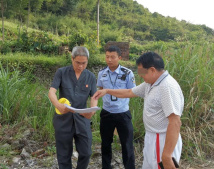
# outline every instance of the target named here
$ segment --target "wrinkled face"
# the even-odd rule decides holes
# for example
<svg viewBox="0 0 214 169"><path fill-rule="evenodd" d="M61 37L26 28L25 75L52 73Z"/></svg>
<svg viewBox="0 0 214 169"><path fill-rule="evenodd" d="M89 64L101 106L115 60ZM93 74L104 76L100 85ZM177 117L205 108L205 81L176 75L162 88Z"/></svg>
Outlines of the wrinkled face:
<svg viewBox="0 0 214 169"><path fill-rule="evenodd" d="M88 62L88 58L85 56L77 56L74 58L72 58L72 63L74 70L76 73L80 73L85 69L86 69Z"/></svg>
<svg viewBox="0 0 214 169"><path fill-rule="evenodd" d="M112 52L106 51L106 57L105 58L106 62L110 69L114 69L118 67L119 63L120 59L121 61L121 57L120 55L119 57L117 52Z"/></svg>
<svg viewBox="0 0 214 169"><path fill-rule="evenodd" d="M141 64L139 65L138 66L138 75L143 78L146 83L154 84L153 83L153 77L152 79L153 75L153 67L148 68L148 69L143 67Z"/></svg>

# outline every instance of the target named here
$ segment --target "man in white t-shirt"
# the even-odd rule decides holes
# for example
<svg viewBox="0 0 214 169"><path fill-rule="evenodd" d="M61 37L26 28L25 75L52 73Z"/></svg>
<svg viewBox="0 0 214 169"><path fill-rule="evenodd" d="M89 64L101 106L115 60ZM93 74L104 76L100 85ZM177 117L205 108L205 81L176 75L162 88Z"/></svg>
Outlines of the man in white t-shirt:
<svg viewBox="0 0 214 169"><path fill-rule="evenodd" d="M181 124L180 117L182 113L184 105L184 99L181 88L175 79L169 74L167 70L164 70L164 62L162 58L156 53L152 52L145 53L137 59L136 63L138 67L138 74L144 79L143 83L131 89L105 89L97 91L94 95L93 98L97 99L107 94L113 95L119 98L141 97L144 99L143 120L146 132L145 136L144 149L143 151L144 157L142 169L160 169L158 163L162 161L164 169L175 169L175 166L173 162L172 157L174 157L178 163L181 155L182 145L182 140L180 134L180 128Z"/></svg>

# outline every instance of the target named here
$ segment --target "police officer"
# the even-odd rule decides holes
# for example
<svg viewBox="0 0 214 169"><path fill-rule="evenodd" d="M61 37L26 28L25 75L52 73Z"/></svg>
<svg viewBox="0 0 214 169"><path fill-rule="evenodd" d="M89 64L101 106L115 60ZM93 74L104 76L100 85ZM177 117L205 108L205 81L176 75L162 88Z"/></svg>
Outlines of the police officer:
<svg viewBox="0 0 214 169"><path fill-rule="evenodd" d="M63 115L54 114L53 123L55 131L56 146L59 169L71 169L72 167L71 158L73 150L73 139L75 140L76 148L79 155L77 165L77 169L86 169L88 165L90 157L92 153L91 149L92 139L92 135L90 125L90 119L95 112L81 114L69 112L70 110L66 108L64 104L59 103L56 93L59 88L59 98L64 98L68 99L73 107L81 109L87 107L87 103L88 97L93 95L96 91L96 78L93 73L86 69L88 61L89 55L87 48L78 46L73 48L72 53L72 65L70 66L59 68L55 74L54 78L49 91L49 98L53 104ZM92 99L91 100L91 107L97 106L97 101Z"/></svg>
<svg viewBox="0 0 214 169"><path fill-rule="evenodd" d="M118 98L108 94L103 97L103 108L100 115L101 119L100 124L100 131L102 142L101 146L102 156L102 169L112 169L111 164L112 152L111 145L113 141L113 134L116 127L122 147L122 154L123 162L125 169L135 169L135 161L133 143L133 126L131 120L131 114L129 110L129 98ZM110 46L106 51L106 55L105 59L108 66L100 71L99 71L98 75L97 86L101 89L129 89L135 87L135 82L134 75L132 71L118 64L121 59L121 52L119 48L115 46Z"/></svg>

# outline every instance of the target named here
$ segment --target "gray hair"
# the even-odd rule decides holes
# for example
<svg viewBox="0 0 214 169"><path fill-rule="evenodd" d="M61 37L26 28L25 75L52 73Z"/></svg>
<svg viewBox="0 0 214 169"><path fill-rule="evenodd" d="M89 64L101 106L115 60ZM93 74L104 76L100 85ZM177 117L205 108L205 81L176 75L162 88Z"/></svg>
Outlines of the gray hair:
<svg viewBox="0 0 214 169"><path fill-rule="evenodd" d="M71 54L73 59L78 56L86 56L88 60L89 58L89 52L87 48L82 46L75 46L73 49Z"/></svg>

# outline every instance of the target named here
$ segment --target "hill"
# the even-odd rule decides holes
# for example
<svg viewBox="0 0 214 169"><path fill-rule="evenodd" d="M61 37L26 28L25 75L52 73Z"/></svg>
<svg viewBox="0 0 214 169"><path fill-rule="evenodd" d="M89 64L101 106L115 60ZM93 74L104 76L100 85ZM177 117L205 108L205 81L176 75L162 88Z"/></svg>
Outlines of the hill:
<svg viewBox="0 0 214 169"><path fill-rule="evenodd" d="M101 0L99 6L100 6L99 10L100 12L99 16L100 20L100 41L102 45L109 41L126 41L142 43L142 41L185 41L189 40L193 41L204 40L213 40L214 34L214 30L204 25L194 25L184 21L179 21L175 18L165 17L157 13L152 13L146 8L132 0ZM18 29L24 25L28 28L29 27L43 31L50 32L53 34L61 36L68 36L74 33L79 32L84 35L91 36L96 36L97 23L97 1L91 0L80 1L74 0L19 0L9 0L7 1L3 0L4 14L6 19L15 20L13 19L19 20L19 24ZM18 9L14 7L14 3L19 7ZM6 28L6 32L10 30Z"/></svg>

